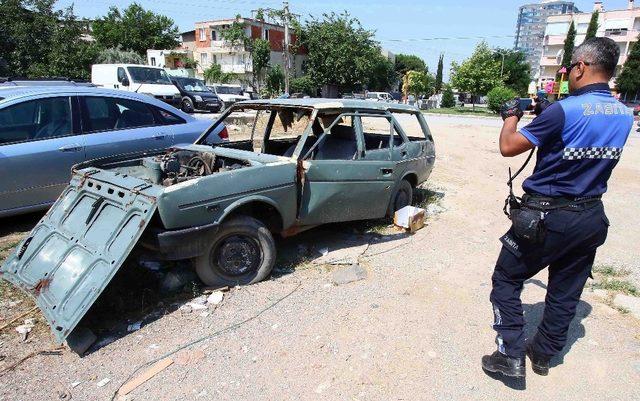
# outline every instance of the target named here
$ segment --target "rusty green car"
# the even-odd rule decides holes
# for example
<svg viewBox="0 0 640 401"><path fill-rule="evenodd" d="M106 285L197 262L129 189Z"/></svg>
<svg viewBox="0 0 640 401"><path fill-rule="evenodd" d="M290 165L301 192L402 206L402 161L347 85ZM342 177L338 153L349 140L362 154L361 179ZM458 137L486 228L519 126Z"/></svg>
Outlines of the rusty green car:
<svg viewBox="0 0 640 401"><path fill-rule="evenodd" d="M108 284L135 246L150 250L159 258L168 260L193 259L198 276L209 286L249 284L262 280L270 274L277 257L273 234L289 236L320 224L382 218L411 203L414 189L429 178L435 159L434 142L424 117L416 108L404 105L353 100L316 99L242 101L231 107L194 143L151 154L119 156L91 161L75 166L70 184L51 208L0 269L1 276L34 296L58 340L64 341ZM231 140L221 143L212 136L222 128Z"/></svg>

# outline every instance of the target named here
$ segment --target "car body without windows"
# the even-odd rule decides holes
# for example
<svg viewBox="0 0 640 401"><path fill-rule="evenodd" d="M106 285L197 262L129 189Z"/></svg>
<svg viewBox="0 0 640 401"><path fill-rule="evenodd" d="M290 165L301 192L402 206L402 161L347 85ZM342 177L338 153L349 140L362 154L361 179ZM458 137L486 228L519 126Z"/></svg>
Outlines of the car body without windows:
<svg viewBox="0 0 640 401"><path fill-rule="evenodd" d="M145 95L120 91L70 85L50 87L8 87L0 89L0 181L0 217L46 209L53 203L68 184L72 166L86 160L127 153L164 149L178 143L191 143L209 127L210 123L198 120L162 102Z"/></svg>
<svg viewBox="0 0 640 401"><path fill-rule="evenodd" d="M76 166L71 183L47 214L18 246L0 270L3 277L34 296L59 342L68 337L136 245L152 250L154 255L171 260L194 258L197 274L208 285L252 284L268 276L275 261L274 232L286 236L326 223L382 218L411 203L413 188L428 179L435 161L434 143L423 115L417 109L404 105L353 100L307 99L275 99L243 102L231 107L192 145L182 146L151 156L109 158ZM223 124L230 130L231 142L217 143L210 137ZM234 116L237 110L243 110L239 118L249 118L243 132Z"/></svg>

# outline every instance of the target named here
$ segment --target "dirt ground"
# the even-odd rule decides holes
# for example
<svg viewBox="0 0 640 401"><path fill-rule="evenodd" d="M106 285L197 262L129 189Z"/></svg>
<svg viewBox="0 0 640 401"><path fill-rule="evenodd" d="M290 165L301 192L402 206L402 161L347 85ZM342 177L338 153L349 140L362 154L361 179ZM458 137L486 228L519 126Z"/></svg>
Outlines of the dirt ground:
<svg viewBox="0 0 640 401"><path fill-rule="evenodd" d="M489 297L491 272L500 247L498 239L509 226L502 212L507 166L518 167L522 158L504 160L497 151L499 120L462 117L428 116L438 152L435 170L427 186L433 202L427 226L410 237L375 223L331 226L313 230L297 238L279 241L281 252L274 278L256 285L229 290L219 306L188 313L178 307L201 294L200 288L172 299L155 299L146 288L124 308L137 310L144 318L141 330L101 336L100 345L81 358L66 349L59 355L35 355L11 371L0 373L0 400L108 400L128 378L145 371L150 363L168 356L174 363L121 399L130 400L240 399L263 400L288 399L317 400L499 400L640 400L640 321L611 306L607 292L585 290L564 354L555 359L549 377L536 376L529 367L527 380L498 380L483 373L479 358L495 348ZM640 135L632 134L604 201L611 224L609 238L598 254L596 266L626 272L623 279L640 284L639 252L640 232ZM25 343L12 327L0 332L0 370L31 353L56 347L45 327L38 323ZM543 314L546 272L528 282L522 297L530 336ZM38 219L36 215L0 221L0 259ZM10 317L29 309L31 303L4 284L0 288L0 326ZM356 260L366 270L366 279L337 286L336 275ZM127 326L126 316L113 311L103 319L108 327Z"/></svg>

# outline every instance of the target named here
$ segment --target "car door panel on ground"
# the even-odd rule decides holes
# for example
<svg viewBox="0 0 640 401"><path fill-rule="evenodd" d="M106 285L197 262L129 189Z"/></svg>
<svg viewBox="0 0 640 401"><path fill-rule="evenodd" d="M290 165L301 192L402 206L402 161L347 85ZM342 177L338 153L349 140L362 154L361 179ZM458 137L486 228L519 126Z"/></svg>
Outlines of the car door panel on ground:
<svg viewBox="0 0 640 401"><path fill-rule="evenodd" d="M338 124L331 127L324 140L321 138L310 159L304 161L305 177L299 219L304 226L332 222L379 218L384 216L387 210L396 178L395 163L389 156L380 160L368 160L365 152L361 124L358 117L353 118L352 123Z"/></svg>
<svg viewBox="0 0 640 401"><path fill-rule="evenodd" d="M79 133L79 122L75 117L75 112L78 108L77 99L71 96L49 96L14 104L0 110L0 177L0 212L15 209L22 209L48 203L55 199L69 182L71 167L85 158L83 137Z"/></svg>

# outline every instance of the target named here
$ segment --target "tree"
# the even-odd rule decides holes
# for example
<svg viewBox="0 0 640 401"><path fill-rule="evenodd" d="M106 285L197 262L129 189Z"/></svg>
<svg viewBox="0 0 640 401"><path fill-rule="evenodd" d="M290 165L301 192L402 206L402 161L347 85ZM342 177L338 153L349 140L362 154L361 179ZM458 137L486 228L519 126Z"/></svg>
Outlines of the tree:
<svg viewBox="0 0 640 401"><path fill-rule="evenodd" d="M598 28L599 12L598 10L595 10L592 14L585 38L585 40L596 37L597 32Z"/></svg>
<svg viewBox="0 0 640 401"><path fill-rule="evenodd" d="M632 96L636 97L640 89L640 35L634 44L620 74L615 81L619 91L627 96Z"/></svg>
<svg viewBox="0 0 640 401"><path fill-rule="evenodd" d="M290 84L290 89L291 93L302 93L313 97L317 96L318 88L310 78L310 77L305 75L305 76L295 78L291 79Z"/></svg>
<svg viewBox="0 0 640 401"><path fill-rule="evenodd" d="M408 71L403 78L403 93L405 96L414 95L416 99L423 95L428 97L432 95L434 90L435 78L431 75L423 71Z"/></svg>
<svg viewBox="0 0 640 401"><path fill-rule="evenodd" d="M123 50L119 47L115 48L111 48L100 50L96 58L96 63L107 64L116 64L120 63L127 64L144 64L145 61L144 58L137 53L132 51L127 51Z"/></svg>
<svg viewBox="0 0 640 401"><path fill-rule="evenodd" d="M204 71L203 75L206 82L211 84L216 83L221 83L223 84L231 82L235 75L228 73L223 73L220 65L213 63Z"/></svg>
<svg viewBox="0 0 640 401"><path fill-rule="evenodd" d="M55 0L1 0L0 5L0 75L10 75L16 77L51 77L88 78L89 68L97 51L91 43L83 40L82 36L85 31L85 24L74 15L72 6L62 10L54 10Z"/></svg>
<svg viewBox="0 0 640 401"><path fill-rule="evenodd" d="M394 64L386 57L380 53L378 53L374 56L373 63L373 67L371 75L367 83L368 90L373 91L386 91L396 85L397 77Z"/></svg>
<svg viewBox="0 0 640 401"><path fill-rule="evenodd" d="M526 57L523 52L518 50L504 49L498 48L494 50L494 60L501 64L502 79L505 86L511 89L522 96L526 95L530 81L531 71L529 63L526 61Z"/></svg>
<svg viewBox="0 0 640 401"><path fill-rule="evenodd" d="M441 92L443 83L443 76L444 58L444 54L440 54L439 58L436 75L435 80L435 87L434 89L436 94L439 94Z"/></svg>
<svg viewBox="0 0 640 401"><path fill-rule="evenodd" d="M270 60L270 56L271 52L270 45L269 41L262 39L253 39L251 47L252 63L254 80L257 83L256 88L259 93L260 89L260 85L262 81L262 76L264 69L268 67Z"/></svg>
<svg viewBox="0 0 640 401"><path fill-rule="evenodd" d="M265 82L265 87L263 93L268 97L273 97L277 96L283 92L284 88L284 73L280 65L277 64L271 68L267 72Z"/></svg>
<svg viewBox="0 0 640 401"><path fill-rule="evenodd" d="M574 22L572 21L566 38L564 44L563 52L564 50L561 66L567 68L570 66L573 54L573 51L575 47L575 38L577 33Z"/></svg>
<svg viewBox="0 0 640 401"><path fill-rule="evenodd" d="M324 14L322 20L314 18L306 23L302 42L308 51L308 56L306 60L307 73L317 86L332 85L345 92L360 88L367 83L374 69L376 59L381 50L378 43L373 40L373 32L364 29L358 20L346 13L340 14Z"/></svg>
<svg viewBox="0 0 640 401"><path fill-rule="evenodd" d="M248 45L249 39L245 33L245 29L246 25L239 20L243 17L238 14L236 18L232 24L221 32L221 36L226 46L231 48L235 48Z"/></svg>
<svg viewBox="0 0 640 401"><path fill-rule="evenodd" d="M441 103L441 107L446 108L451 108L455 107L455 100L453 91L450 85L446 85L443 94Z"/></svg>
<svg viewBox="0 0 640 401"><path fill-rule="evenodd" d="M511 89L504 86L497 86L487 93L487 98L488 108L495 113L499 113L502 105L506 102L513 99L517 96L516 92Z"/></svg>
<svg viewBox="0 0 640 401"><path fill-rule="evenodd" d="M428 68L425 62L419 57L414 55L400 54L396 54L395 69L397 73L398 73L400 77L404 77L408 71L421 71L428 72Z"/></svg>
<svg viewBox="0 0 640 401"><path fill-rule="evenodd" d="M494 59L493 53L484 40L476 48L473 54L459 65L453 61L452 66L452 73L451 82L453 86L460 90L472 94L474 109L475 107L475 96L484 96L493 88L501 84L502 80L500 76L501 65Z"/></svg>
<svg viewBox="0 0 640 401"><path fill-rule="evenodd" d="M93 35L98 45L104 48L115 48L119 46L123 49L133 51L145 57L147 49L173 49L179 44L177 39L178 29L171 18L145 10L142 6L134 2L122 12L117 7L111 6L106 16L96 20L93 24Z"/></svg>

